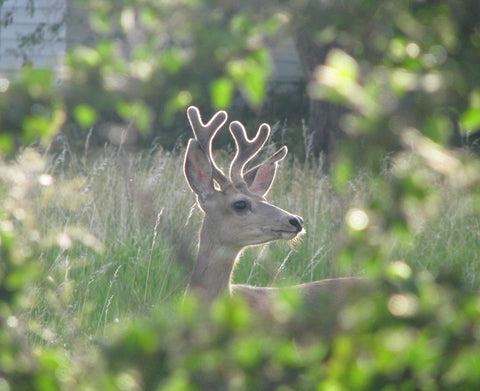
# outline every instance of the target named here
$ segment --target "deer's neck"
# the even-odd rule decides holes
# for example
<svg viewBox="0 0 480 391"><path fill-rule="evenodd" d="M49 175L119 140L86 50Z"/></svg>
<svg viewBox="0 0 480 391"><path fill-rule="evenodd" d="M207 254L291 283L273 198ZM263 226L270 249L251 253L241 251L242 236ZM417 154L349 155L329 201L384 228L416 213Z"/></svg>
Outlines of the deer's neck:
<svg viewBox="0 0 480 391"><path fill-rule="evenodd" d="M207 301L211 301L219 295L229 291L229 287L235 263L241 248L234 248L222 245L218 240L218 235L215 235L214 229L214 225L206 218L203 223L200 235L200 241L198 254L190 280L188 285L187 292L192 291L199 292Z"/></svg>

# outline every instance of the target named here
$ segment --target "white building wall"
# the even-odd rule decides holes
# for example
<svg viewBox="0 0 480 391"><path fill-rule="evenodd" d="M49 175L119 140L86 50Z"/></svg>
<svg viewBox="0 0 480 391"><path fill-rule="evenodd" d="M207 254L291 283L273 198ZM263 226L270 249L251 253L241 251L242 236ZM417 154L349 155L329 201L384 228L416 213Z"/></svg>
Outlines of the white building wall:
<svg viewBox="0 0 480 391"><path fill-rule="evenodd" d="M65 53L65 43L66 29L65 25L66 5L66 0L5 0L0 6L0 73L7 74L20 69L26 61L38 68L56 66ZM52 26L58 26L57 31L52 31ZM27 37L34 38L29 42L25 42ZM38 37L38 42L34 40Z"/></svg>
<svg viewBox="0 0 480 391"><path fill-rule="evenodd" d="M293 83L303 79L304 78L304 74L297 50L292 39L286 39L272 48L272 54L274 65L272 80L278 83Z"/></svg>

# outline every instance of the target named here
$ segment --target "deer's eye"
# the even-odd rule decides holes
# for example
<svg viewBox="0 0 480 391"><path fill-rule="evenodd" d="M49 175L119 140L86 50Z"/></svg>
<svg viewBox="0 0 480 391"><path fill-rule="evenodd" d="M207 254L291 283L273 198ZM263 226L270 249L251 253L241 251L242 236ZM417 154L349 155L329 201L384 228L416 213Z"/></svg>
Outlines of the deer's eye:
<svg viewBox="0 0 480 391"><path fill-rule="evenodd" d="M237 201L232 204L233 208L237 211L243 211L247 208L248 204L246 201L242 200L238 201Z"/></svg>

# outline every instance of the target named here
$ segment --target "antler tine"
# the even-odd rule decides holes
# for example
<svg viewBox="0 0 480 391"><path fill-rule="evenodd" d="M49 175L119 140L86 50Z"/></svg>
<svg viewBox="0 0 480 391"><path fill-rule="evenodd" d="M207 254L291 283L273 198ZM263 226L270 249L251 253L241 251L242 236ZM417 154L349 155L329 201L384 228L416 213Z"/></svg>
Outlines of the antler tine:
<svg viewBox="0 0 480 391"><path fill-rule="evenodd" d="M204 124L201 118L200 112L198 108L194 106L190 106L187 110L187 115L196 139L199 143L201 148L209 160L212 166L212 171L213 177L222 189L231 182L216 164L213 158L212 147L212 142L217 133L227 120L227 113L224 111L217 112L210 120L207 124Z"/></svg>
<svg viewBox="0 0 480 391"><path fill-rule="evenodd" d="M266 142L270 134L270 127L267 123L260 126L254 139L249 140L244 127L239 121L235 121L230 124L230 130L235 140L237 152L231 163L230 170L230 177L233 184L245 183L243 175L243 170L246 164L256 156Z"/></svg>

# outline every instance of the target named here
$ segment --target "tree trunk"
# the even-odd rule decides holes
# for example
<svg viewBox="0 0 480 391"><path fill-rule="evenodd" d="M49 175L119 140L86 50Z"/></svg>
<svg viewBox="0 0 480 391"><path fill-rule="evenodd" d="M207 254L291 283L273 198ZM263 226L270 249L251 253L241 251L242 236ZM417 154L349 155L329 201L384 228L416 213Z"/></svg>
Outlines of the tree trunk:
<svg viewBox="0 0 480 391"><path fill-rule="evenodd" d="M309 98L309 114L307 123L310 140L310 150L305 152L318 156L323 153L328 165L330 163L336 141L341 134L339 123L341 117L345 112L345 108L330 102ZM321 46L315 43L309 33L304 30L300 29L295 32L294 36L296 48L307 79L307 83L313 83L315 70L318 66L324 63L329 50L335 46L335 43Z"/></svg>

